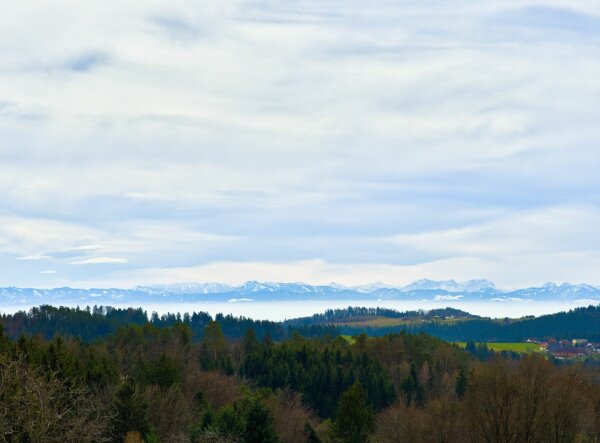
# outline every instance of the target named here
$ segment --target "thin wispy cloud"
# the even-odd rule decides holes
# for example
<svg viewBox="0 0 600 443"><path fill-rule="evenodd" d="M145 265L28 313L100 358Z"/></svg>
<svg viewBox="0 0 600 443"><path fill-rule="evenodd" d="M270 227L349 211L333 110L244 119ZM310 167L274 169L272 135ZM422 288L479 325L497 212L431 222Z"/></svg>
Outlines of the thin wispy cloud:
<svg viewBox="0 0 600 443"><path fill-rule="evenodd" d="M26 256L18 257L17 260L35 261L48 259L52 258L51 256L47 255L30 255Z"/></svg>
<svg viewBox="0 0 600 443"><path fill-rule="evenodd" d="M225 0L214 3L179 4L162 0L127 4L110 0L90 6L70 0L57 5L28 0L6 4L0 17L0 139L0 265L5 269L0 284L33 286L43 270L57 269L56 284L111 286L115 284L226 279L234 284L246 278L364 283L371 279L403 284L417 278L488 278L506 286L557 280L597 282L600 248L593 227L600 213L600 128L596 122L600 111L600 5L586 0L415 2L271 2L260 0ZM41 260L14 260L38 255L52 256ZM584 259L582 266L564 266Z"/></svg>
<svg viewBox="0 0 600 443"><path fill-rule="evenodd" d="M91 258L73 261L68 264L75 265L85 265L108 264L125 264L129 261L125 258L107 257L94 257L96 258Z"/></svg>
<svg viewBox="0 0 600 443"><path fill-rule="evenodd" d="M93 251L103 249L105 249L109 246L98 244L92 244L88 245L83 245L70 248L69 248L64 251Z"/></svg>

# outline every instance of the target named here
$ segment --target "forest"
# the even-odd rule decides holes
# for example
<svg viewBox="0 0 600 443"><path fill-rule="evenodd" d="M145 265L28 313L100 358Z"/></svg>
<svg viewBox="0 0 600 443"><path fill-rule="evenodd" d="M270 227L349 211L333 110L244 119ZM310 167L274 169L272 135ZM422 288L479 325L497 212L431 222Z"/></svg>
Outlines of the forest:
<svg viewBox="0 0 600 443"><path fill-rule="evenodd" d="M114 333L121 327L131 324L141 325L149 323L159 328L168 327L180 323L184 324L192 330L194 339L199 339L208 323L213 320L219 323L225 336L229 339L237 339L243 336L247 329L253 329L261 341L267 334L274 340L279 341L290 337L296 332L305 337L314 337L348 335L352 336L365 333L369 336L383 336L404 331L416 334L425 333L450 342L520 342L532 337L555 337L567 339L583 338L600 343L600 305L578 308L569 311L535 317L494 319L476 316L457 309L449 308L426 311L412 311L400 312L392 309L352 307L344 309L328 310L322 314L279 322L218 314L214 318L206 312L159 314L155 313L149 314L141 308L122 309L98 306L83 309L43 305L27 311L0 315L0 321L4 326L6 335L16 339L21 335L40 335L49 339L57 335L76 337L86 342L90 342ZM398 322L392 326L374 326L360 320L365 318L390 319Z"/></svg>
<svg viewBox="0 0 600 443"><path fill-rule="evenodd" d="M402 331L375 338L361 334L348 341L327 325L306 325L295 327L224 316L183 315L147 316L142 310L78 309L41 307L26 314L3 316L0 322L0 439L9 442L337 442L592 442L600 439L600 370L579 364L557 365L541 356L494 352L481 345L462 348L426 334Z"/></svg>
<svg viewBox="0 0 600 443"><path fill-rule="evenodd" d="M511 342L524 341L531 337L559 337L569 339L584 337L593 341L600 341L600 306L589 306L558 313L534 317L494 319L475 316L459 310L448 308L429 311L416 311L400 312L388 309L374 308L349 308L341 310L330 310L323 314L318 314L312 317L288 321L292 325L336 325L340 334L353 335L364 333L371 336L381 336L402 331L414 333L426 333L448 341ZM399 319L399 324L391 326L373 326L369 324L351 321L363 317Z"/></svg>
<svg viewBox="0 0 600 443"><path fill-rule="evenodd" d="M214 319L207 312L179 313L159 315L155 312L150 315L141 308L118 308L99 306L85 309L42 305L33 308L27 312L21 311L11 314L0 314L0 321L4 326L5 333L12 338L17 338L21 335L38 335L49 339L55 336L77 337L83 341L89 342L104 338L114 333L122 326L151 324L159 328L169 327L178 324L183 324L189 327L195 339L200 338L204 333L206 326L213 320L219 323L224 334L228 338L233 339L242 337L248 329L254 330L260 340L267 334L274 340L281 340L296 332L308 337L340 334L335 326L322 324L294 325L287 325L283 323L265 320L257 320L229 315L217 314Z"/></svg>

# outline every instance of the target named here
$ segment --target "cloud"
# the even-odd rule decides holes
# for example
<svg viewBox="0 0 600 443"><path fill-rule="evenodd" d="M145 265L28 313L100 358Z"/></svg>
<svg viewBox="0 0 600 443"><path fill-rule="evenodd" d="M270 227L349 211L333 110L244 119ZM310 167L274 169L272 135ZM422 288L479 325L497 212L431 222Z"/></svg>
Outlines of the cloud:
<svg viewBox="0 0 600 443"><path fill-rule="evenodd" d="M160 0L124 3L110 0L92 5L66 0L56 4L34 0L7 4L0 19L0 133L0 219L0 259L6 284L35 285L39 262L13 258L45 255L64 283L143 280L159 269L163 280L214 274L225 279L262 278L269 280L300 277L363 282L374 280L410 281L416 276L454 278L490 277L508 286L526 281L593 279L600 259L593 229L600 205L599 101L598 4L583 0L459 2L304 2L284 4L264 1L225 0L211 4L181 4ZM128 257L116 267L68 265L102 258Z"/></svg>
<svg viewBox="0 0 600 443"><path fill-rule="evenodd" d="M546 34L558 31L564 31L559 34L563 39L566 32L576 33L587 38L595 38L600 37L600 16L590 14L568 7L555 7L548 5L536 5L538 6L525 5L524 7L506 10L494 17L494 21L513 28L520 27L524 29L536 29Z"/></svg>
<svg viewBox="0 0 600 443"><path fill-rule="evenodd" d="M487 278L498 283L498 287L504 289L542 285L548 269L553 269L554 280L560 282L568 281L575 282L596 281L596 264L600 257L599 253L593 254L562 254L550 256L532 254L528 256L493 259L474 257L454 257L409 265L398 265L382 263L333 263L319 259L282 262L214 262L196 266L139 268L135 270L122 270L108 273L99 278L93 277L79 281L79 285L85 287L104 287L109 280L112 286L127 287L178 282L207 282L216 281L234 285L238 285L249 280L295 282L303 282L311 284L328 284L333 281L341 285L352 286L382 280L391 285L403 286L423 278L467 280L476 276Z"/></svg>
<svg viewBox="0 0 600 443"><path fill-rule="evenodd" d="M87 245L83 245L70 248L65 251L93 251L107 248L107 245L97 244L89 244Z"/></svg>
<svg viewBox="0 0 600 443"><path fill-rule="evenodd" d="M55 270L43 270L45 271L40 271L41 274L56 274L57 271Z"/></svg>
<svg viewBox="0 0 600 443"><path fill-rule="evenodd" d="M68 264L75 265L99 264L125 264L129 262L126 258L104 257L94 257L96 258L91 258L73 261Z"/></svg>
<svg viewBox="0 0 600 443"><path fill-rule="evenodd" d="M600 243L593 234L594 230L594 222L600 215L600 210L594 207L547 207L510 213L484 223L452 229L394 236L391 240L400 246L432 254L437 257L449 257L458 255L487 257L512 256L536 254L552 254L573 251L600 251Z"/></svg>
<svg viewBox="0 0 600 443"><path fill-rule="evenodd" d="M49 259L53 257L55 251L59 251L66 248L75 247L83 241L93 242L103 235L100 231L86 224L75 223L68 221L45 218L29 217L17 215L0 215L0 252L17 254L23 260L32 260ZM41 254L36 251L49 251Z"/></svg>
<svg viewBox="0 0 600 443"><path fill-rule="evenodd" d="M36 260L41 260L53 258L51 256L47 255L28 255L30 256L26 256L18 257L17 260L29 260L27 261L33 260L38 261Z"/></svg>

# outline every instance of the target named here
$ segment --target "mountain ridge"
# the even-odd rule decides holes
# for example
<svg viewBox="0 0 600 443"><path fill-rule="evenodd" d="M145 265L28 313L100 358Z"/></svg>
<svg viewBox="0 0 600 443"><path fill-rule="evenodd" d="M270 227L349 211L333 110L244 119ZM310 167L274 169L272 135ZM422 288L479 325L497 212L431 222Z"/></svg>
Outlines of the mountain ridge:
<svg viewBox="0 0 600 443"><path fill-rule="evenodd" d="M0 304L63 303L146 302L249 301L334 300L411 300L434 301L483 301L514 302L534 300L587 300L600 302L600 287L588 284L548 283L541 286L506 290L497 288L493 282L481 279L458 282L454 280L437 280L422 279L405 286L396 286L378 282L364 285L346 286L333 283L328 285L312 285L303 283L265 282L251 280L237 286L214 282L206 283L181 283L157 285L139 286L130 289L114 288L97 288L83 289L66 287L49 289L9 287L0 288Z"/></svg>

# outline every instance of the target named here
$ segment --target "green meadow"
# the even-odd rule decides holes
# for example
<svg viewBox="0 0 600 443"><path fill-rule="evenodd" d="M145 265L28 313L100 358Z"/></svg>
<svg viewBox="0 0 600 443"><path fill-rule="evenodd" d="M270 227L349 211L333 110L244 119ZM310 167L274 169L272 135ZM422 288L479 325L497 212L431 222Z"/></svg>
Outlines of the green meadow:
<svg viewBox="0 0 600 443"><path fill-rule="evenodd" d="M514 342L512 343L486 343L487 347L492 350L497 351L512 351L522 353L528 353L535 352L539 351L539 344L534 343L520 342ZM466 347L466 342L456 342L454 343L461 347Z"/></svg>

